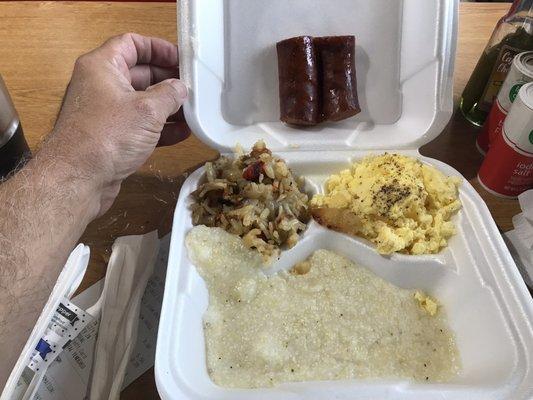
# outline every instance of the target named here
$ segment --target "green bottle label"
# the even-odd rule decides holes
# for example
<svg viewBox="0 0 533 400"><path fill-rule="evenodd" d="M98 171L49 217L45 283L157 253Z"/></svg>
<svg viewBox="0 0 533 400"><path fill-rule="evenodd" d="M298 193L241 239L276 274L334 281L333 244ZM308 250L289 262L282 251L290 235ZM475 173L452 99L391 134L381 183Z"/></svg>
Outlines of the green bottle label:
<svg viewBox="0 0 533 400"><path fill-rule="evenodd" d="M515 56L522 51L521 49L509 46L504 44L501 48L483 93L479 102L479 109L489 112L493 102L497 95L510 69Z"/></svg>
<svg viewBox="0 0 533 400"><path fill-rule="evenodd" d="M510 89L509 94L509 100L512 102L510 103L514 102L515 99L518 93L520 88L522 87L524 83L517 83Z"/></svg>

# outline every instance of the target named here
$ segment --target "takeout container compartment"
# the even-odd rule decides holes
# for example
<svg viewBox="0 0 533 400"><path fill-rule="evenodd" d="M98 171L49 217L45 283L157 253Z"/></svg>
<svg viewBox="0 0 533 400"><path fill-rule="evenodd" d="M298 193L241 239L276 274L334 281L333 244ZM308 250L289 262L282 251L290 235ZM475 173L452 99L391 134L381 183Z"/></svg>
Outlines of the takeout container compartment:
<svg viewBox="0 0 533 400"><path fill-rule="evenodd" d="M457 2L453 0L408 0L393 2L388 0L286 1L234 0L188 0L179 2L180 50L181 75L190 89L190 97L184 108L188 123L202 140L226 153L238 142L247 150L259 139L263 139L276 155L286 160L294 173L305 177L307 193L321 192L328 176L338 172L366 155L392 151L414 156L450 175L461 176L454 169L438 161L420 156L417 149L440 133L452 113L452 77L456 38ZM157 387L163 399L312 399L321 398L352 399L425 399L438 397L444 399L524 399L532 397L533 309L531 298L484 202L465 179L460 189L460 197L463 207L453 219L458 232L440 253L433 255L379 255L368 241L328 230L312 221L294 249L284 249L273 270L289 268L321 247L336 251L399 287L425 290L443 303L450 327L455 333L463 370L447 384L419 383L402 380L363 380L288 383L265 389L225 389L214 384L207 373L202 318L208 303L208 294L204 283L189 260L184 244L185 236L191 228L190 193L195 190L203 177L203 167L189 176L182 187L175 213L163 305L160 323L155 366ZM315 35L354 34L357 42L356 59L359 92L363 113L338 124L325 124L309 129L296 129L278 123L277 65L274 44L280 39L303 34Z"/></svg>

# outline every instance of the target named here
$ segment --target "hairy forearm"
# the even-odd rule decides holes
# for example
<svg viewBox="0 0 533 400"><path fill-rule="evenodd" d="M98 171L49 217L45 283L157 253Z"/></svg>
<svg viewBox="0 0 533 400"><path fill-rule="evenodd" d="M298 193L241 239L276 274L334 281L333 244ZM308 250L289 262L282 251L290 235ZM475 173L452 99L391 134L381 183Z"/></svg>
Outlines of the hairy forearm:
<svg viewBox="0 0 533 400"><path fill-rule="evenodd" d="M160 39L133 34L125 34L110 39L100 47L82 56L76 61L63 104L52 134L34 159L21 171L0 186L0 391L30 333L72 248L91 219L104 212L110 207L120 188L120 181L133 173L146 161L163 135L168 139L173 136L182 139L186 136L178 124L164 126L168 118L176 114L187 97L187 88L177 79L178 65L178 53L175 45ZM163 139L161 143L173 143Z"/></svg>
<svg viewBox="0 0 533 400"><path fill-rule="evenodd" d="M99 213L102 181L90 172L99 170L90 167L91 155L81 154L73 146L80 145L62 141L62 135L54 134L43 146L42 150L21 170L10 179L0 185L0 347L2 354L0 358L0 389L3 387L45 303L70 252L88 224Z"/></svg>

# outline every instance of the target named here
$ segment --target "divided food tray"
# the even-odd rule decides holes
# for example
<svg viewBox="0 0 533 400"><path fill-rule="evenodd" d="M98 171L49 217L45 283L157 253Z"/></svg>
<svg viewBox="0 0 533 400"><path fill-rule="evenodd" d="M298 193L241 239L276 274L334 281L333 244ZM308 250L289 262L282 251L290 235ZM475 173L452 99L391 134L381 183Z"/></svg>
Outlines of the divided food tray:
<svg viewBox="0 0 533 400"><path fill-rule="evenodd" d="M192 227L189 209L190 193L195 190L203 174L202 168L191 175L183 185L175 216L162 317L160 324L156 362L156 379L161 395L166 399L219 399L332 398L343 399L364 398L427 399L438 395L447 399L527 399L533 396L531 358L533 353L532 310L531 301L523 283L486 207L471 185L464 181L460 189L460 197L463 207L453 219L458 233L451 239L448 247L436 255L413 256L400 254L385 257L378 254L369 242L325 229L315 222L311 223L295 247L284 251L276 267L287 268L304 259L316 249L326 248L344 255L401 288L420 288L437 297L447 311L450 327L455 332L462 363L462 372L448 384L423 384L404 381L352 381L292 383L269 389L231 390L218 387L209 378L206 368L202 316L208 304L207 288L189 259L184 244L185 235ZM321 190L328 175L361 158L366 152L344 152L322 162L309 162L303 157L290 159L289 164L295 173L306 176L306 188L311 194ZM416 156L448 175L460 175L457 171L440 162L419 156L414 150L400 153Z"/></svg>
<svg viewBox="0 0 533 400"><path fill-rule="evenodd" d="M457 0L347 1L296 0L292 2L251 0L186 0L179 3L180 49L181 75L190 88L190 98L185 106L187 121L202 140L226 153L238 142L247 150L261 137L277 156L285 159L295 174L305 177L305 190L310 194L322 192L326 178L369 154L379 154L386 151L410 155L436 167L447 175L461 176L456 170L438 161L420 156L417 148L437 136L450 118L452 109L452 79L457 17ZM462 208L453 218L458 232L439 254L416 256L397 254L387 257L379 255L368 241L328 230L312 221L294 248L284 250L275 268L288 268L320 248L330 249L346 256L388 281L402 288L421 289L436 297L446 309L450 326L455 333L462 364L462 371L447 384L420 383L403 380L362 380L298 382L260 389L225 389L214 384L207 373L202 317L208 303L207 288L188 257L183 241L191 228L190 193L196 189L204 174L201 167L189 177L182 187L175 212L163 304L157 346L155 371L158 390L164 399L476 399L529 399L533 397L533 302L486 206L470 184L464 179L459 191ZM365 112L338 125L332 123L303 131L277 123L277 81L270 75L275 56L271 49L278 39L301 35L355 34L365 75L386 80L380 86L362 78L358 83L358 91L365 99ZM388 90L393 90L382 111L375 99L386 98ZM298 21L292 25L282 14L289 14ZM343 8L348 10L346 18L340 18ZM389 25L376 25L376 21L389 21ZM384 57L388 57L390 66L383 66ZM236 49L244 49L241 55L234 54Z"/></svg>

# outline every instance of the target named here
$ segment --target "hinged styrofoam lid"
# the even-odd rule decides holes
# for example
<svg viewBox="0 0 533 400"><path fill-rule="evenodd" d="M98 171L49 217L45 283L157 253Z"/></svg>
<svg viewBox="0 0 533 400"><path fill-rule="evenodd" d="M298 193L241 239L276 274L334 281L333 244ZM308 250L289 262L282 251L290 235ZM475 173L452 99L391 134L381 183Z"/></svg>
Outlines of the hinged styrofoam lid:
<svg viewBox="0 0 533 400"><path fill-rule="evenodd" d="M222 151L227 151L239 143L247 148L262 137L274 151L295 150L324 150L417 148L433 139L441 132L452 113L452 93L457 24L457 0L293 0L183 0L178 2L180 74L190 89L189 99L183 107L188 123L201 140ZM328 123L305 129L290 127L279 122L279 110L276 41L299 35L323 36L330 35L356 35L356 65L359 96L362 112L355 117L336 123Z"/></svg>

